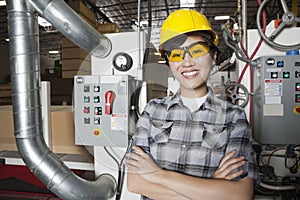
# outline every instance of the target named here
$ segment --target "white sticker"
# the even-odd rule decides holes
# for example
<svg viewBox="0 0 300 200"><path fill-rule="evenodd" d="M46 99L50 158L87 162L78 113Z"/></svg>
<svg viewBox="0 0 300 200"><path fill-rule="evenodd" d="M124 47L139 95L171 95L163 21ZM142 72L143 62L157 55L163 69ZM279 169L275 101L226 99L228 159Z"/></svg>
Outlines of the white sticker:
<svg viewBox="0 0 300 200"><path fill-rule="evenodd" d="M282 96L282 83L283 83L282 79L266 79L264 80L265 88L264 86L265 90L265 96Z"/></svg>
<svg viewBox="0 0 300 200"><path fill-rule="evenodd" d="M125 131L127 130L127 126L128 122L127 121L127 114L121 113L113 113L111 116L111 130L120 130Z"/></svg>

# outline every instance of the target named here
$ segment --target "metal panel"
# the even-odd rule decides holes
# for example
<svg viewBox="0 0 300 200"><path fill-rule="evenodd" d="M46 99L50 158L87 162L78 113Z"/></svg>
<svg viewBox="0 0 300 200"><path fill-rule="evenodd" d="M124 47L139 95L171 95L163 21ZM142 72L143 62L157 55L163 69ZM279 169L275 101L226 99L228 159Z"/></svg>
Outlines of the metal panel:
<svg viewBox="0 0 300 200"><path fill-rule="evenodd" d="M253 69L253 87L254 91L253 102L253 115L252 119L253 125L253 134L255 139L263 144L300 144L300 72L300 55L294 55L292 56L265 56L258 59L258 66Z"/></svg>

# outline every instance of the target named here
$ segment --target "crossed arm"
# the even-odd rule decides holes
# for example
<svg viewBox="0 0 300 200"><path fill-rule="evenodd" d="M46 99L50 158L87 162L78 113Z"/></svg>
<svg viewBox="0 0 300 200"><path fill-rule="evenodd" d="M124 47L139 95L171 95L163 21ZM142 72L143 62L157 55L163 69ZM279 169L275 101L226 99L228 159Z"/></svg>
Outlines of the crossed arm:
<svg viewBox="0 0 300 200"><path fill-rule="evenodd" d="M202 200L213 199L248 200L252 199L253 191L253 180L246 177L238 181L230 181L234 178L242 174L242 171L238 171L234 173L230 172L245 164L244 157L232 157L235 152L231 152L224 157L221 162L218 169L215 173L213 179L206 179L194 177L175 172L162 169L153 161L151 157L138 147L132 147L138 153L128 153L126 161L128 168L128 189L132 192L141 194L150 198L162 200L167 199L181 200L194 199L204 199Z"/></svg>

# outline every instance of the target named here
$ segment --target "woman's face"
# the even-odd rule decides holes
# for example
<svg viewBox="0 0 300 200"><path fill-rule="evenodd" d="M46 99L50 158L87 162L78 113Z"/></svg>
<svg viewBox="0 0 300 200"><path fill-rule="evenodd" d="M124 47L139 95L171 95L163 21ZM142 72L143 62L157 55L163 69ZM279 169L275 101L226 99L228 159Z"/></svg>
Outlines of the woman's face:
<svg viewBox="0 0 300 200"><path fill-rule="evenodd" d="M184 59L178 62L174 62L170 61L169 62L170 69L174 77L179 81L181 90L181 94L188 92L195 91L199 89L203 89L207 90L206 82L208 78L213 65L214 65L215 58L211 57L210 53L207 53L204 55L193 59L189 53L185 53ZM203 38L199 36L189 36L183 44L178 47L182 47L189 46L197 42L204 42Z"/></svg>

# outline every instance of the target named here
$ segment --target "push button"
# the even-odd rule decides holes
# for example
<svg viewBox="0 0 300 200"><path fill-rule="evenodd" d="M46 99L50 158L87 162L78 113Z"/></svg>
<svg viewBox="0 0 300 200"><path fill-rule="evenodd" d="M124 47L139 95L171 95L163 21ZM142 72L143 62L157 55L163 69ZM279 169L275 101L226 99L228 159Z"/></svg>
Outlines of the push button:
<svg viewBox="0 0 300 200"><path fill-rule="evenodd" d="M293 112L296 114L300 114L300 106L294 106Z"/></svg>
<svg viewBox="0 0 300 200"><path fill-rule="evenodd" d="M93 134L95 134L93 135L97 137L101 135L101 131L98 129L94 129Z"/></svg>

